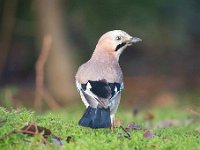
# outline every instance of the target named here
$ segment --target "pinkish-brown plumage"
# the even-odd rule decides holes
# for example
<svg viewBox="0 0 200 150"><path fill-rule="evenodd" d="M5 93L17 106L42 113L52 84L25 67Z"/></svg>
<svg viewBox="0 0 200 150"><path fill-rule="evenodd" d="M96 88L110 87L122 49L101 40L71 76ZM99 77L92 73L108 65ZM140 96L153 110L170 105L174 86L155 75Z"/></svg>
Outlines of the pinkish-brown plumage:
<svg viewBox="0 0 200 150"><path fill-rule="evenodd" d="M76 79L79 83L83 83L84 84L88 82L88 80L96 81L105 79L107 82L112 83L116 82L119 83L123 82L123 77L122 72L117 60L115 58L112 54L108 53L103 53L98 55L97 53L94 53L90 60L84 64L80 66L76 75Z"/></svg>
<svg viewBox="0 0 200 150"><path fill-rule="evenodd" d="M120 102L121 95L121 91L123 88L123 75L120 67L118 61L120 55L126 47L142 40L131 36L125 32L120 30L113 30L115 31L110 31L106 33L100 38L92 55L89 61L80 66L75 77L76 79L76 84L77 88L80 93L82 99L87 108L85 113L79 122L80 125L93 128L103 128L108 127L112 124L113 126L114 120L114 115L117 109Z"/></svg>

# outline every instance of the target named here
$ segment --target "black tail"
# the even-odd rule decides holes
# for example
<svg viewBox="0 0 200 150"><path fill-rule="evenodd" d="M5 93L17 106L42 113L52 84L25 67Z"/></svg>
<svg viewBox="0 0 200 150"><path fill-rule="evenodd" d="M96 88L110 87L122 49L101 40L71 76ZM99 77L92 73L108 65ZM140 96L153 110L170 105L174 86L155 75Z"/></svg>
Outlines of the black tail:
<svg viewBox="0 0 200 150"><path fill-rule="evenodd" d="M79 122L79 125L92 128L107 128L111 126L110 112L110 108L93 108L89 106L88 107L82 117Z"/></svg>

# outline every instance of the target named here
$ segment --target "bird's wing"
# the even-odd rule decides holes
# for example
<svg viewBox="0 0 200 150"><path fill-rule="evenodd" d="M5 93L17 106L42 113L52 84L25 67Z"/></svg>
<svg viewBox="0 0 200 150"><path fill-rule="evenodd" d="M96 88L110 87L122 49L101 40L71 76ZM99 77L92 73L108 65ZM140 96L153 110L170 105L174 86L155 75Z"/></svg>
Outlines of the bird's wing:
<svg viewBox="0 0 200 150"><path fill-rule="evenodd" d="M112 100L116 97L121 90L123 90L124 86L123 83L108 83L104 80L96 81L90 81L90 80L85 84L81 84L77 81L76 80L76 85L78 90L80 93L81 97L83 101L86 106L90 106L97 107L98 105L102 107L107 107Z"/></svg>

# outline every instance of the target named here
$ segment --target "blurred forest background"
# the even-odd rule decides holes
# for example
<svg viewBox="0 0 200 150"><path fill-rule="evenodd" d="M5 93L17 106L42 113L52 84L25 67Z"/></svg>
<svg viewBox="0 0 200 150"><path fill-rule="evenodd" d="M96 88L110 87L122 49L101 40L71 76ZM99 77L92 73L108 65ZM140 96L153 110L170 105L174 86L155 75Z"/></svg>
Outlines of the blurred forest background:
<svg viewBox="0 0 200 150"><path fill-rule="evenodd" d="M133 106L156 105L172 105L178 102L195 104L200 102L200 0L127 0L122 1L118 0L103 1L63 0L0 0L0 104L4 106L10 106L17 107L21 106L32 107L39 109L47 107L53 109L76 102L81 103L80 99L75 87L74 76L79 65L89 59L100 36L105 32L116 29L121 29L132 35L142 38L143 42L128 48L122 55L120 59L120 63L124 73L125 79L125 90L123 93L123 103Z"/></svg>

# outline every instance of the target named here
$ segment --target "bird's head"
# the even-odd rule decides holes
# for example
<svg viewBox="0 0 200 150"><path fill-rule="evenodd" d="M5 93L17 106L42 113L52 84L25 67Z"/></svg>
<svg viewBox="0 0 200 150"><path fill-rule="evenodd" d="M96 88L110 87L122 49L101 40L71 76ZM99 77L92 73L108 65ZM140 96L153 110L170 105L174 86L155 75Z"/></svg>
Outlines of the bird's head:
<svg viewBox="0 0 200 150"><path fill-rule="evenodd" d="M125 32L121 30L112 30L114 31L110 31L102 35L98 42L96 46L96 50L99 51L105 51L110 53L114 55L119 59L119 57L120 55L127 46L130 46L135 43L142 41L140 38L135 37L131 36Z"/></svg>

